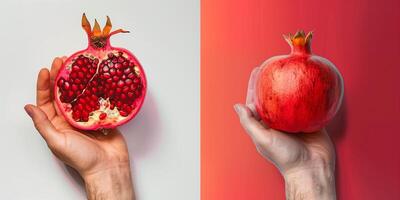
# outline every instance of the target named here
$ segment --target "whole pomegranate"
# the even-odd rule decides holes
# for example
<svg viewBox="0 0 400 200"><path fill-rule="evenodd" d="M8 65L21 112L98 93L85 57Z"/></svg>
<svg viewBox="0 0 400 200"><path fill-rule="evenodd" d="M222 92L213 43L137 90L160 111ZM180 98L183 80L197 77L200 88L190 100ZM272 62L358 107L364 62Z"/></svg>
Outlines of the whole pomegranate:
<svg viewBox="0 0 400 200"><path fill-rule="evenodd" d="M322 57L312 54L311 47L312 32L305 34L304 31L298 31L295 35L284 36L291 47L291 54L273 57L264 62L260 68L258 74L255 79L255 91L253 99L258 113L263 121L271 128L291 133L306 132L314 132L323 128L333 117L337 112L342 100L343 94L343 80L339 72L333 64L328 60Z"/></svg>
<svg viewBox="0 0 400 200"><path fill-rule="evenodd" d="M108 15L105 27L101 30L96 19L93 30L84 13L82 19L82 26L88 36L88 45L87 49L76 52L65 61L56 78L54 91L55 99L58 109L69 123L76 128L86 130L92 130L113 128L123 124L134 118L139 111L144 101L146 90L146 80L144 72L139 62L132 53L125 49L110 46L110 37L115 34L128 32L121 29L111 32L112 25Z"/></svg>

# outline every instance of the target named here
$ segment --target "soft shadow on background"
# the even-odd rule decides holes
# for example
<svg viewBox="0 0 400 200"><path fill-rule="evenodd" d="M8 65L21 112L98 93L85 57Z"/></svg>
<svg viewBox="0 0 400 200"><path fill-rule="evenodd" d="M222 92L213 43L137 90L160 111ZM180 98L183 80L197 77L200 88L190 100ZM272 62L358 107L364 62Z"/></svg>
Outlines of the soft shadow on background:
<svg viewBox="0 0 400 200"><path fill-rule="evenodd" d="M326 128L333 141L336 142L340 140L344 137L344 133L346 132L347 126L347 107L346 96L344 96L342 102L342 104L338 111L338 112L332 120L327 126Z"/></svg>
<svg viewBox="0 0 400 200"><path fill-rule="evenodd" d="M160 133L161 127L161 121L159 117L159 114L156 100L148 89L144 105L143 105L142 109L135 119L134 119L120 128L120 129L124 136L130 153L131 163L136 159L140 159L150 153L152 149L156 146L159 140Z"/></svg>
<svg viewBox="0 0 400 200"><path fill-rule="evenodd" d="M131 171L134 171L133 168L134 159L140 159L144 157L147 153L151 152L152 147L157 145L158 138L161 128L156 102L150 92L148 90L145 102L141 110L135 118L131 121L119 128L124 137L127 144L130 156L131 166ZM67 180L71 182L70 186L74 188L80 193L84 196L86 196L85 187L84 181L76 170L72 168L60 161L55 157L53 158L58 160L57 161L61 169L63 170ZM134 184L135 186L135 182L133 179Z"/></svg>
<svg viewBox="0 0 400 200"><path fill-rule="evenodd" d="M336 115L332 120L327 126L326 128L332 140L335 145L339 142L344 138L347 127L347 108L346 95L344 95L341 107ZM339 163L340 161L339 156L340 156L337 152L336 155L336 164L335 168L336 184L336 188L337 194L340 194L340 189L339 185L340 181L340 175L339 177L340 171L340 167Z"/></svg>

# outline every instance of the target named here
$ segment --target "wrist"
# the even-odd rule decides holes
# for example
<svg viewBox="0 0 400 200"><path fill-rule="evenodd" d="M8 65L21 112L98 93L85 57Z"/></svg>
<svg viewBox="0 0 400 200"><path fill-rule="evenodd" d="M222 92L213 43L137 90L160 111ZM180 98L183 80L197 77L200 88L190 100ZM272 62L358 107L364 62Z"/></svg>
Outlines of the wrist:
<svg viewBox="0 0 400 200"><path fill-rule="evenodd" d="M306 199L315 200L332 200L336 199L335 182L334 169L334 165L328 164L320 164L318 165L308 166L304 166L292 169L284 173L286 196L288 200Z"/></svg>
<svg viewBox="0 0 400 200"><path fill-rule="evenodd" d="M84 180L88 199L90 200L95 199L105 199L128 200L134 200L134 193L129 163L127 164L123 164L94 172L82 175Z"/></svg>

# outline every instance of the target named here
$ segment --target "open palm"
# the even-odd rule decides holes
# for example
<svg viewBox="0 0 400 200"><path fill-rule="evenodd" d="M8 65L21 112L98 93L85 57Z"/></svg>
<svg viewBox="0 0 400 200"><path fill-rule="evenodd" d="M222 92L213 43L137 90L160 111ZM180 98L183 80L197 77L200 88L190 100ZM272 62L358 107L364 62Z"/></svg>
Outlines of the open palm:
<svg viewBox="0 0 400 200"><path fill-rule="evenodd" d="M69 125L57 108L53 98L54 81L63 62L63 58L55 58L52 64L51 70L44 68L38 73L36 106L32 105L26 105L25 108L28 114L31 116L36 128L45 140L51 150L58 158L78 171L83 176L95 173L121 165L129 165L129 157L127 147L124 138L117 129L109 130L108 134L104 135L101 131L84 131L78 130Z"/></svg>

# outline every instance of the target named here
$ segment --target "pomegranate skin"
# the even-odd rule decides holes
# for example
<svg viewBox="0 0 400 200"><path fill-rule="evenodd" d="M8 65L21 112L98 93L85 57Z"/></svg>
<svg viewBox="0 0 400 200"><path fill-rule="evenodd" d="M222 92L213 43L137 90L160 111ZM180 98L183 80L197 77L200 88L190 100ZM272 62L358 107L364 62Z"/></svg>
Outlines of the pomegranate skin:
<svg viewBox="0 0 400 200"><path fill-rule="evenodd" d="M256 77L255 84L254 102L257 111L261 119L271 128L291 133L298 133L303 132L308 133L315 132L323 128L335 115L340 107L343 96L343 80L337 68L328 60L322 57L312 54L310 49L312 33L310 33L306 36L303 31L299 31L293 36L285 37L293 49L290 55L276 56L269 59L262 64Z"/></svg>

